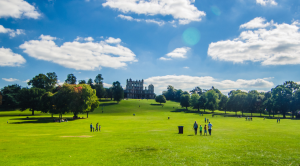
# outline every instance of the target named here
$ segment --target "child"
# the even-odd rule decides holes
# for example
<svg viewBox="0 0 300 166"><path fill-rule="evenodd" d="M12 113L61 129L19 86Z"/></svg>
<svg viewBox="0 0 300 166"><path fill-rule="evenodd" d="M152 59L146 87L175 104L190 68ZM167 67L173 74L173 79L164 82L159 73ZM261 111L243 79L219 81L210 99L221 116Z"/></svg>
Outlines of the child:
<svg viewBox="0 0 300 166"><path fill-rule="evenodd" d="M205 124L204 129L204 136L206 134L207 137L207 128Z"/></svg>
<svg viewBox="0 0 300 166"><path fill-rule="evenodd" d="M96 125L96 131L98 131L98 122Z"/></svg>
<svg viewBox="0 0 300 166"><path fill-rule="evenodd" d="M199 131L201 137L202 134L202 126L200 124Z"/></svg>
<svg viewBox="0 0 300 166"><path fill-rule="evenodd" d="M101 128L101 127L99 124L99 132Z"/></svg>

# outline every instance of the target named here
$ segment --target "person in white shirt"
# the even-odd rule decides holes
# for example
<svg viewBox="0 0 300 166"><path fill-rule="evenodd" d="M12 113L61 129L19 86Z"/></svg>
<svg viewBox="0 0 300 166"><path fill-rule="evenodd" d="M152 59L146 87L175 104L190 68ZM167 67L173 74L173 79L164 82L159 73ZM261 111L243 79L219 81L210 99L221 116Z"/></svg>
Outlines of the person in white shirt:
<svg viewBox="0 0 300 166"><path fill-rule="evenodd" d="M211 135L211 133L212 125L209 121L208 128L209 135Z"/></svg>

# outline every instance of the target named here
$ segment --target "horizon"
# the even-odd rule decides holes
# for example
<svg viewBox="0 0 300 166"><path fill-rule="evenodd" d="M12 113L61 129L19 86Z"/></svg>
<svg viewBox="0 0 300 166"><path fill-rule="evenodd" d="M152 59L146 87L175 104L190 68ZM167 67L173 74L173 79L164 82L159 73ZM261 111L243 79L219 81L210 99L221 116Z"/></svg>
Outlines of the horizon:
<svg viewBox="0 0 300 166"><path fill-rule="evenodd" d="M94 79L97 74L102 74L104 87L110 86L114 82L118 80L125 89L127 79L138 80L144 80L144 87L153 84L156 95L161 94L170 84L176 89L189 91L198 86L203 89L208 89L213 86L224 94L237 89L244 91L255 90L262 92L269 91L276 86L288 81L300 83L300 79L294 77L299 75L300 51L299 12L300 2L295 0L290 1L278 0L249 0L220 2L192 0L155 1L91 0L69 0L63 1L49 0L45 1L29 0L0 0L0 70L1 74L0 83L0 89L8 85L16 84L26 87L28 80L41 73L56 72L60 84L64 82L68 74L73 74L77 77L77 81L82 80Z"/></svg>

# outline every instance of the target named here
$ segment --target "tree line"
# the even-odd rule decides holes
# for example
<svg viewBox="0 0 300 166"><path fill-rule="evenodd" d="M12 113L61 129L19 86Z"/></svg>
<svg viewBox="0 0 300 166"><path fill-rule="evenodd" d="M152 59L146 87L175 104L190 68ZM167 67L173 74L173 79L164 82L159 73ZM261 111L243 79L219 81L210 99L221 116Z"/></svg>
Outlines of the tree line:
<svg viewBox="0 0 300 166"><path fill-rule="evenodd" d="M37 75L30 80L29 80L27 84L32 87L22 87L16 84L12 85L8 85L1 89L2 99L2 109L19 110L23 111L28 109L32 111L32 115L34 115L34 111L40 111L45 113L58 114L61 118L62 114L72 112L75 118L81 113L87 113L91 112L98 107L102 98L108 98L113 99L119 103L124 97L124 92L121 86L119 81L114 82L110 88L103 88L103 79L101 74L99 74L95 77L94 81L90 78L86 83L85 80L79 80L78 83L80 84L76 84L77 80L74 74L68 74L67 78L62 86L58 84L57 76L55 72L50 73Z"/></svg>
<svg viewBox="0 0 300 166"><path fill-rule="evenodd" d="M166 100L172 100L180 103L181 106L187 109L190 107L199 111L201 109L205 110L209 110L213 112L216 110L224 111L226 115L226 111L234 111L237 116L237 111L241 111L242 116L246 113L251 113L251 117L253 113L265 114L268 114L270 118L276 114L282 114L285 119L288 113L292 118L296 117L300 118L299 112L300 108L300 86L296 83L292 81L287 81L280 85L279 85L267 92L258 92L257 90L253 90L246 92L239 90L233 90L229 92L227 96L223 94L217 89L213 87L207 90L197 87L189 92L175 89L173 86L169 85L166 91L163 91L162 95L156 97L156 101L162 103Z"/></svg>

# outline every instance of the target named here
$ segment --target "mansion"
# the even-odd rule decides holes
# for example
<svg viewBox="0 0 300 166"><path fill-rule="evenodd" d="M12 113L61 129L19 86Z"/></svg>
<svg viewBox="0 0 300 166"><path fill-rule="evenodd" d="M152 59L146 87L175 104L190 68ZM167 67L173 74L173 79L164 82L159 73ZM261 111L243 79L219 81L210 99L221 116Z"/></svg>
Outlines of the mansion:
<svg viewBox="0 0 300 166"><path fill-rule="evenodd" d="M138 80L134 81L131 79L127 79L126 84L126 89L124 91L124 98L141 99L154 99L155 95L154 94L154 87L151 83L148 87L148 90L146 86L144 89L143 83L144 85L144 80Z"/></svg>

